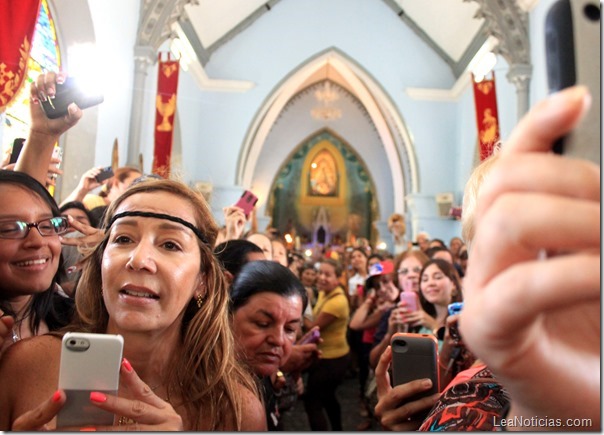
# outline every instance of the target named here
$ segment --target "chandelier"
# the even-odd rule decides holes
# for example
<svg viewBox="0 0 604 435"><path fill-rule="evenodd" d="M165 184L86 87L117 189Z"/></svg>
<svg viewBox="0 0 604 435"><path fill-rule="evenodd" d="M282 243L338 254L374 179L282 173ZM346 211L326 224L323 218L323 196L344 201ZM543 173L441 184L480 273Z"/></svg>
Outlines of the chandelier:
<svg viewBox="0 0 604 435"><path fill-rule="evenodd" d="M340 119L342 116L342 110L331 105L340 98L337 92L332 88L331 83L328 78L329 74L329 60L327 63L326 73L324 81L314 93L316 100L321 104L311 109L310 113L313 118L319 120L327 121Z"/></svg>

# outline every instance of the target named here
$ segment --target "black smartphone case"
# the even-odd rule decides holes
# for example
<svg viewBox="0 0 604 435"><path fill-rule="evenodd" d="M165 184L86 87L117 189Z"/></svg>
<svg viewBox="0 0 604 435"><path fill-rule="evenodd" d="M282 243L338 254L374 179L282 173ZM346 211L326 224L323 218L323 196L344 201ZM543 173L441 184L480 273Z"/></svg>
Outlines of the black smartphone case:
<svg viewBox="0 0 604 435"><path fill-rule="evenodd" d="M439 392L438 348L438 344L435 337L427 334L401 333L395 333L391 339L392 359L392 371L393 385L398 385L410 382L419 379L427 378L432 379L433 384L430 389L410 398L407 402L419 399Z"/></svg>
<svg viewBox="0 0 604 435"><path fill-rule="evenodd" d="M41 102L42 108L49 119L56 119L65 116L68 112L67 108L71 103L75 102L80 109L84 109L101 103L105 98L101 95L86 95L80 90L75 79L71 77L67 77L64 83L56 85L56 93L54 97Z"/></svg>

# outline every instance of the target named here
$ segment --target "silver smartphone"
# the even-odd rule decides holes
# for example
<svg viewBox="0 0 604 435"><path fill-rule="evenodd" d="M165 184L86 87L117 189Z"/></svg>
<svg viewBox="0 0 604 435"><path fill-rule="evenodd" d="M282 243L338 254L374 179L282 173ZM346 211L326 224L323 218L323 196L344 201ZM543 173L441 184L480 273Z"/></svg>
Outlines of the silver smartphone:
<svg viewBox="0 0 604 435"><path fill-rule="evenodd" d="M117 395L119 383L119 374L123 350L123 337L119 335L70 332L65 334L62 340L59 380L59 388L65 391L67 400L57 417L57 428L77 426L98 425L112 425L114 418L113 414L98 408L90 402L90 392L95 391L113 395Z"/></svg>
<svg viewBox="0 0 604 435"><path fill-rule="evenodd" d="M593 100L590 110L575 129L557 142L554 146L554 152L574 157L587 159L599 165L601 158L600 132L601 128L600 105L600 3L596 0L558 0L550 6L545 19L545 42L548 83L550 92L554 92L577 84L586 85L589 89Z"/></svg>

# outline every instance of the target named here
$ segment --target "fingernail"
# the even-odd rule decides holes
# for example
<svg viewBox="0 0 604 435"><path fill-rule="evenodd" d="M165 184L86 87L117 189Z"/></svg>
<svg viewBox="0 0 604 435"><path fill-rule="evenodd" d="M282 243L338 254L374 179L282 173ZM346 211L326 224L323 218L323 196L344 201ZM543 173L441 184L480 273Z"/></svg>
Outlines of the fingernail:
<svg viewBox="0 0 604 435"><path fill-rule="evenodd" d="M78 109L77 105L75 103L71 103L70 105L69 103L68 110L69 114L72 115L76 113Z"/></svg>
<svg viewBox="0 0 604 435"><path fill-rule="evenodd" d="M45 93L41 91L40 91L38 95L39 96L39 100L43 102L45 102L47 99L47 97Z"/></svg>
<svg viewBox="0 0 604 435"><path fill-rule="evenodd" d="M122 365L127 372L131 373L133 370L133 369L129 361L125 358L123 358L122 363Z"/></svg>
<svg viewBox="0 0 604 435"><path fill-rule="evenodd" d="M96 431L96 428L92 427L84 427L80 428L80 431Z"/></svg>
<svg viewBox="0 0 604 435"><path fill-rule="evenodd" d="M63 84L65 81L65 75L62 73L58 73L56 76L56 83L59 84Z"/></svg>
<svg viewBox="0 0 604 435"><path fill-rule="evenodd" d="M91 392L90 395L90 400L94 402L101 403L102 403L106 402L107 398L108 397L104 394L99 392Z"/></svg>
<svg viewBox="0 0 604 435"><path fill-rule="evenodd" d="M431 387L432 385L432 381L429 379L425 379L423 380L421 385L424 387Z"/></svg>
<svg viewBox="0 0 604 435"><path fill-rule="evenodd" d="M55 403L59 402L61 398L61 394L60 390L57 390L53 395L51 400Z"/></svg>

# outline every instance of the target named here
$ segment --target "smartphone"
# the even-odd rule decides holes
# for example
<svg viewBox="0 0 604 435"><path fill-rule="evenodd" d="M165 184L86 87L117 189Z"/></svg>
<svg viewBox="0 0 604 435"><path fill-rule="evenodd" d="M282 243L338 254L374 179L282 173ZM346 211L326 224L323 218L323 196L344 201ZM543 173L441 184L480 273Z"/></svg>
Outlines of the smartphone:
<svg viewBox="0 0 604 435"><path fill-rule="evenodd" d="M448 305L448 315L454 315L458 314L462 311L463 307L463 302L456 302ZM455 322L449 326L449 334L453 339L458 341L462 339L457 326L457 322Z"/></svg>
<svg viewBox="0 0 604 435"><path fill-rule="evenodd" d="M589 89L592 99L591 109L573 131L555 143L554 152L574 157L587 159L599 165L601 156L600 141L600 6L597 0L559 0L552 4L545 17L545 41L547 76L550 93L578 84L586 85Z"/></svg>
<svg viewBox="0 0 604 435"><path fill-rule="evenodd" d="M236 206L242 208L244 211L246 218L248 218L250 214L258 200L257 196L250 191L246 189L242 194L240 198L235 205Z"/></svg>
<svg viewBox="0 0 604 435"><path fill-rule="evenodd" d="M114 176L114 173L111 166L107 166L109 167L102 168L100 172L95 176L96 181L100 183L105 180L110 178Z"/></svg>
<svg viewBox="0 0 604 435"><path fill-rule="evenodd" d="M404 301L406 303L405 307L411 312L418 311L419 307L418 294L412 291L404 291L400 293L400 302Z"/></svg>
<svg viewBox="0 0 604 435"><path fill-rule="evenodd" d="M296 344L301 344L316 343L319 341L320 337L320 330L316 329L312 331L313 332L301 340Z"/></svg>
<svg viewBox="0 0 604 435"><path fill-rule="evenodd" d="M11 164L16 163L22 149L24 145L25 139L23 138L16 138L15 140L14 138L10 159L9 164Z"/></svg>
<svg viewBox="0 0 604 435"><path fill-rule="evenodd" d="M432 380L432 387L428 390L417 394L404 401L407 402L414 401L419 399L439 392L438 345L437 338L430 334L402 333L394 333L391 339L392 359L392 377L394 386L406 383L419 379L428 378ZM419 415L413 417L419 417Z"/></svg>
<svg viewBox="0 0 604 435"><path fill-rule="evenodd" d="M72 103L75 102L80 109L84 109L102 103L104 99L103 95L99 94L88 94L81 89L76 79L68 76L62 84L56 84L56 91L54 97L48 97L46 101L41 101L41 106L46 115L50 119L54 119L63 117L68 113L67 106Z"/></svg>
<svg viewBox="0 0 604 435"><path fill-rule="evenodd" d="M59 381L59 388L65 391L67 398L65 405L59 412L57 418L57 428L90 425L113 425L114 415L109 412L102 410L90 403L90 392L96 391L108 394L116 395L118 390L120 365L122 360L123 344L123 339L121 335L68 332L63 336L61 351Z"/></svg>
<svg viewBox="0 0 604 435"><path fill-rule="evenodd" d="M454 315L458 314L462 311L464 304L463 302L455 302L448 305L448 314L450 315Z"/></svg>

